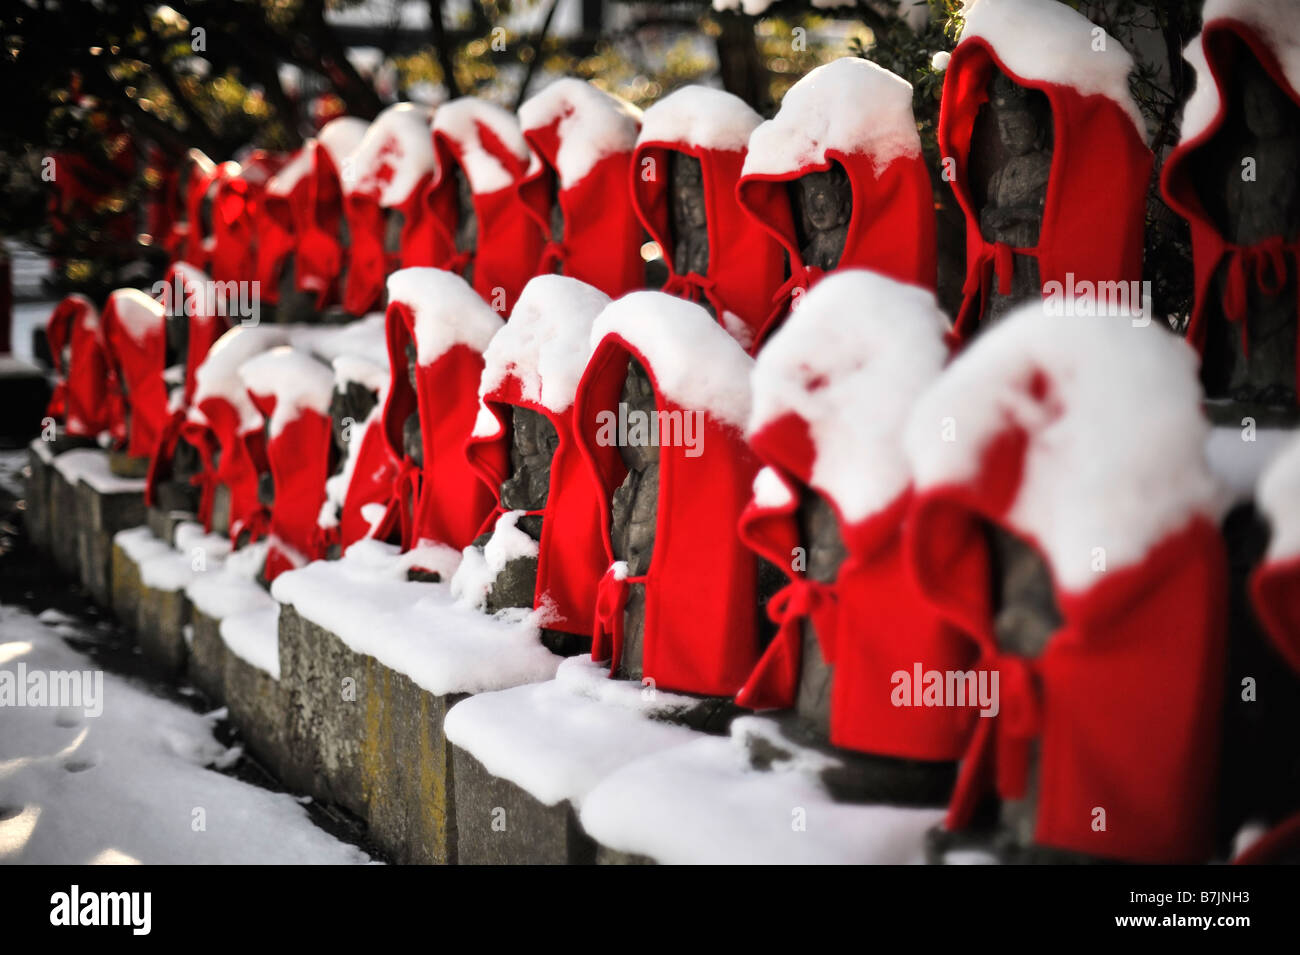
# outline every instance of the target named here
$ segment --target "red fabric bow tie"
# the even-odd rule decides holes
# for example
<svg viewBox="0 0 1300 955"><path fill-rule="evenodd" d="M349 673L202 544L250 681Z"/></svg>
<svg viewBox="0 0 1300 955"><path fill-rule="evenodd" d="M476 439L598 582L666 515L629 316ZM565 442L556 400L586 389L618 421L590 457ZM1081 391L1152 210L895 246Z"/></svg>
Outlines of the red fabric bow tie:
<svg viewBox="0 0 1300 955"><path fill-rule="evenodd" d="M794 298L797 292L808 292L825 274L824 270L816 266L808 266L793 264L791 276L780 286L772 297L772 302L784 308L786 303Z"/></svg>
<svg viewBox="0 0 1300 955"><path fill-rule="evenodd" d="M558 269L561 272L568 256L568 250L562 241L552 240L544 245L538 268L538 274L549 274Z"/></svg>
<svg viewBox="0 0 1300 955"><path fill-rule="evenodd" d="M798 625L805 617L812 620L824 660L831 665L835 665L837 645L836 641L838 597L834 586L806 578L799 578L792 581L776 593L768 602L767 611L770 620L780 628L778 639L794 641L791 649L797 651L799 635Z"/></svg>
<svg viewBox="0 0 1300 955"><path fill-rule="evenodd" d="M1246 247L1233 246L1228 249L1226 279L1222 300L1223 313L1230 322L1240 322L1243 355L1248 356L1249 347L1246 317L1249 297L1248 283L1253 280L1255 287L1268 297L1276 297L1286 285L1288 274L1286 258L1287 247L1280 235Z"/></svg>
<svg viewBox="0 0 1300 955"><path fill-rule="evenodd" d="M706 277L692 272L680 275L672 273L662 289L665 293L698 303L703 297L712 307L716 315L720 320L725 308L715 293L716 282Z"/></svg>
<svg viewBox="0 0 1300 955"><path fill-rule="evenodd" d="M985 242L978 260L978 267L970 272L963 288L963 295L970 295L979 292L986 294L989 281L995 273L998 280L997 288L1000 295L1005 296L1011 294L1014 263L1014 254L1020 253L1024 254L1027 250L1016 249L1003 242Z"/></svg>
<svg viewBox="0 0 1300 955"><path fill-rule="evenodd" d="M1027 791L1031 746L1042 730L1042 702L1033 661L1013 654L998 654L977 669L998 674L997 702L997 716L980 718L993 721L996 739L997 790L1002 799L1022 799Z"/></svg>

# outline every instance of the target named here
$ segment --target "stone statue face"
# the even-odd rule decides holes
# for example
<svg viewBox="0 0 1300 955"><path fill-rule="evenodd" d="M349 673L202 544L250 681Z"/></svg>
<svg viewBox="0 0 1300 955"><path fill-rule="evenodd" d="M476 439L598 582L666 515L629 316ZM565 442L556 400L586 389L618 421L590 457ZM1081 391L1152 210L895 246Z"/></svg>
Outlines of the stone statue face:
<svg viewBox="0 0 1300 955"><path fill-rule="evenodd" d="M512 418L510 458L513 471L510 477L500 486L501 505L510 510L537 511L545 508L549 492L551 462L558 443L558 435L549 418L533 409L512 406Z"/></svg>
<svg viewBox="0 0 1300 955"><path fill-rule="evenodd" d="M275 484L273 474L269 467L266 471L261 473L258 480L258 500L261 505L269 510L273 508L275 500ZM263 416L264 426L269 439L270 431L270 416Z"/></svg>
<svg viewBox="0 0 1300 955"><path fill-rule="evenodd" d="M564 214L559 199L559 186L557 177L552 173L550 177L551 185L550 220L551 237L555 241L561 241L564 236Z"/></svg>
<svg viewBox="0 0 1300 955"><path fill-rule="evenodd" d="M404 454L411 459L418 468L423 466L423 449L418 396L419 392L416 382L417 353L413 342L408 341L405 347L405 353L407 361L407 378L416 399L411 412L403 424L403 446Z"/></svg>
<svg viewBox="0 0 1300 955"><path fill-rule="evenodd" d="M826 270L834 269L842 255L853 208L852 188L847 173L840 164L834 162L828 170L812 172L798 178L788 185L796 220L796 237L804 264Z"/></svg>
<svg viewBox="0 0 1300 955"><path fill-rule="evenodd" d="M709 257L707 222L707 209L705 201L702 165L698 158L676 151L668 151L669 175L670 227L674 268L678 274L696 273L702 275L707 274Z"/></svg>
<svg viewBox="0 0 1300 955"><path fill-rule="evenodd" d="M1247 129L1259 138L1271 138L1282 135L1287 128L1286 117L1296 108L1291 100L1273 81L1261 64L1252 56L1243 56L1238 59L1236 82L1239 93L1242 118Z"/></svg>
<svg viewBox="0 0 1300 955"><path fill-rule="evenodd" d="M1024 155L1041 146L1045 123L1050 130L1050 107L1045 113L1039 98L1045 99L1042 93L1019 86L1003 73L997 72L990 85L990 102L994 108L999 135L1004 146L1011 155Z"/></svg>
<svg viewBox="0 0 1300 955"><path fill-rule="evenodd" d="M1042 654L1051 638L1061 627L1062 621L1055 599L1055 591L1050 570L1040 554L1028 543L1001 528L989 525L989 535L993 590L994 628L999 646L1003 649L1025 657L1036 658Z"/></svg>

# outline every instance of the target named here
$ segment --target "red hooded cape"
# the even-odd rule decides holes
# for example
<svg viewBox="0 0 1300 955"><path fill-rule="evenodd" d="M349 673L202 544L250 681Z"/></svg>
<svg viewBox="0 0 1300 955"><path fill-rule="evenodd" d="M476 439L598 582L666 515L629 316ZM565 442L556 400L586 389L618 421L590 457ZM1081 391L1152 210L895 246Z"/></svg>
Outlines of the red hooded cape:
<svg viewBox="0 0 1300 955"><path fill-rule="evenodd" d="M954 363L916 406L906 436L918 496L906 543L921 590L979 649L977 668L999 676L999 712L977 721L949 809L948 827L964 828L986 792L1013 800L1025 796L1032 741L1039 744L1036 844L1133 862L1201 862L1210 856L1226 632L1227 567L1214 513L1216 487L1204 460L1205 424L1200 415L1194 358L1179 341L1154 328L1132 328L1128 318L1052 319L1031 303L1010 314ZM982 522L1002 527L1036 548L1049 569L1062 624L1039 657L1026 657L1000 648L995 637L990 574ZM961 440L944 440L945 421Z"/></svg>
<svg viewBox="0 0 1300 955"><path fill-rule="evenodd" d="M607 570L598 584L592 659L611 661L611 673L618 667L622 648L623 614L630 583L644 583L646 599L643 653L643 677L668 690L731 697L739 691L758 658L756 562L734 531L758 465L739 431L748 412L748 375L752 362L702 307L655 292L634 292L608 306L592 328L593 351L576 393L573 427L600 505ZM657 411L698 421L694 456L684 441L660 447L657 528L650 568L644 578L626 577L626 565L615 560L609 525L610 499L627 474L616 440L601 440L602 420L617 412L630 358L644 366L655 389Z"/></svg>
<svg viewBox="0 0 1300 955"><path fill-rule="evenodd" d="M942 157L951 168L950 182L967 223L967 274L954 331L961 340L971 337L980 322L994 280L1005 295L1011 292L1012 252L1037 258L1042 285L1055 282L1065 289L1083 282L1138 282L1141 278L1146 191L1154 158L1147 147L1140 114L1128 93L1126 79L1133 62L1116 39L1104 35L1105 50L1097 50L1093 24L1055 0L985 0L970 9L962 37L947 66L937 134ZM1050 103L1053 119L1053 156L1039 241L1035 248L1016 249L984 239L968 183L971 140L979 110L988 100L988 85L995 66L1021 86L1042 91ZM1084 70L1096 89L1082 87Z"/></svg>
<svg viewBox="0 0 1300 955"><path fill-rule="evenodd" d="M464 452L477 415L476 389L483 369L483 352L502 322L463 279L453 273L431 268L412 268L393 273L388 282L387 336L392 380L383 413L383 431L390 453L399 464L387 512L375 535L384 539L399 531L404 551L428 541L461 550L476 538L494 512L495 498L470 465ZM404 452L403 426L410 413L419 407L424 466L418 467ZM406 348L409 342L417 351L416 388L412 388L408 377Z"/></svg>
<svg viewBox="0 0 1300 955"><path fill-rule="evenodd" d="M434 174L434 156L427 110L409 103L400 103L386 109L371 125L352 158L355 182L345 185L345 208L350 238L347 284L344 293L344 308L357 316L382 305L387 275L401 267L432 264L426 261L407 261L417 253L418 238L425 226L419 221L427 210L422 198ZM387 216L391 210L402 215L401 251L395 254L386 251Z"/></svg>
<svg viewBox="0 0 1300 955"><path fill-rule="evenodd" d="M256 253L256 275L264 302L278 304L281 275L295 248L295 224L294 209L307 202L308 182L307 172L310 166L312 149L306 144L268 181L263 199Z"/></svg>
<svg viewBox="0 0 1300 955"><path fill-rule="evenodd" d="M147 477L145 496L147 505L153 505L158 483L170 473L177 440L185 440L194 445L205 465L205 472L214 448L208 433L185 427L195 390L198 371L211 348L229 327L228 320L218 312L212 281L199 270L184 262L177 262L170 267L163 281L164 315L185 314L188 318L188 329L185 374L181 402L173 408L159 440L157 453L152 458ZM198 516L207 524L211 515L204 513ZM199 505L204 506L206 494Z"/></svg>
<svg viewBox="0 0 1300 955"><path fill-rule="evenodd" d="M263 576L270 581L283 572L324 556L316 523L325 499L325 482L330 470L331 422L328 412L334 378L328 366L306 353L289 347L278 347L242 364L239 372L258 411L270 419L266 442L267 457L276 490L270 517L270 542Z"/></svg>
<svg viewBox="0 0 1300 955"><path fill-rule="evenodd" d="M550 480L539 545L535 607L548 606L553 612L546 627L589 637L593 631L597 584L609 563L601 538L605 519L574 435L574 392L583 369L592 322L610 299L594 288L567 277L543 275L528 282L507 325L491 340L478 393L482 408L467 447L467 456L495 499L502 483L510 477L511 408L516 405L544 415L555 429L559 441L551 461ZM498 503L497 516L507 510Z"/></svg>
<svg viewBox="0 0 1300 955"><path fill-rule="evenodd" d="M258 150L250 154L231 174L218 183L213 208L214 245L210 261L212 278L217 282L252 281L257 277L257 249L263 222L263 201L267 182L285 163L287 157Z"/></svg>
<svg viewBox="0 0 1300 955"><path fill-rule="evenodd" d="M537 271L538 275L556 271L587 283L615 298L645 285L645 265L640 252L644 236L627 187L632 154L640 127L639 110L581 80L566 78L556 81L526 102L518 111L524 134L534 157L519 188L524 207L533 216L543 237L551 236L550 206L557 202L563 217L563 238L546 242Z"/></svg>
<svg viewBox="0 0 1300 955"><path fill-rule="evenodd" d="M412 253L411 261L462 274L472 262L472 288L500 314L507 314L538 264L544 238L537 225L536 215L546 216L545 207L530 215L517 187L528 166L530 153L515 116L486 101L465 97L440 107L432 124L436 171L424 195L425 212L411 241L422 247ZM468 181L477 220L477 244L473 252L458 252L454 243L459 215L454 167L459 167Z"/></svg>
<svg viewBox="0 0 1300 955"><path fill-rule="evenodd" d="M1300 272L1300 241L1277 235L1248 247L1239 246L1222 236L1198 197L1194 157L1218 134L1226 119L1225 87L1231 82L1237 57L1247 53L1254 56L1276 85L1294 102L1300 105L1300 81L1284 67L1280 58L1288 52L1275 47L1269 31L1248 20L1264 13L1269 4L1255 7L1223 2L1207 4L1203 31L1187 50L1187 57L1197 68L1197 89L1185 112L1183 137L1164 165L1161 184L1167 203L1190 224L1196 297L1187 332L1188 340L1203 354L1207 336L1206 304L1214 293L1212 283L1220 265L1226 261L1229 281L1222 303L1225 319L1241 324L1244 337L1249 283L1267 295L1280 295L1289 274ZM1291 4L1278 3L1272 13L1283 19L1296 16ZM1300 388L1300 345L1296 357L1296 382ZM1300 311L1300 295L1293 305Z"/></svg>
<svg viewBox="0 0 1300 955"><path fill-rule="evenodd" d="M66 296L57 306L47 322L47 337L55 373L60 377L52 395L47 414L64 422L69 435L94 439L121 423L121 390L108 354L99 315L92 303L82 295ZM69 351L66 368L64 364L64 347Z"/></svg>
<svg viewBox="0 0 1300 955"><path fill-rule="evenodd" d="M341 239L341 230L344 220L342 175L351 155L363 137L368 125L365 121L351 117L340 117L329 122L321 130L316 140L308 144L311 160L304 191L292 190L291 199L294 224L297 290L315 294L317 310L322 310L338 301L345 264L345 251Z"/></svg>
<svg viewBox="0 0 1300 955"><path fill-rule="evenodd" d="M109 294L103 315L103 326L113 366L125 392L125 408L129 414L126 451L130 456L153 458L171 414L164 374L166 357L165 310L162 304L136 289L119 289Z"/></svg>
<svg viewBox="0 0 1300 955"><path fill-rule="evenodd" d="M739 98L724 92L694 85L676 91L646 111L633 159L631 174L632 197L642 225L662 250L670 274L663 291L696 301L707 300L713 307L720 322L747 347L754 343L772 313L774 296L782 283L783 265L781 245L742 208L735 193L745 160L748 137L762 118ZM703 175L709 250L708 275L677 274L673 266L668 154L671 149L700 159ZM783 195L776 202L789 217L788 203ZM775 217L781 213L768 210L758 213L759 218Z"/></svg>
<svg viewBox="0 0 1300 955"><path fill-rule="evenodd" d="M853 207L843 252L836 269L868 268L895 279L933 289L936 281L936 257L934 199L911 106L912 86L873 62L848 56L812 70L786 93L780 112L753 132L736 194L741 207L786 250L791 267L789 280L777 291L775 305L758 334L759 339L790 310L790 306L820 278L820 269L803 263L787 191L788 184L809 173L825 171L837 163L845 169L852 189ZM864 110L844 112L843 103L862 104Z"/></svg>
<svg viewBox="0 0 1300 955"><path fill-rule="evenodd" d="M913 401L941 370L948 352L944 340L948 325L931 294L872 273L849 271L827 276L759 353L753 378L755 411L751 420L750 445L767 466L741 519L740 535L756 552L787 572L791 582L769 602L768 611L780 628L736 702L754 708L790 708L795 704L801 666L804 619L811 617L825 661L833 667L829 737L835 746L909 759L956 760L965 750L975 710L955 707L899 707L892 704L893 675L898 672L970 669L976 654L967 639L927 603L906 562L902 536L914 503L900 435ZM794 549L805 545L798 522L799 492L804 488L822 495L835 508L846 555L835 581L822 584L793 569ZM869 408L877 423L864 434L855 419Z"/></svg>

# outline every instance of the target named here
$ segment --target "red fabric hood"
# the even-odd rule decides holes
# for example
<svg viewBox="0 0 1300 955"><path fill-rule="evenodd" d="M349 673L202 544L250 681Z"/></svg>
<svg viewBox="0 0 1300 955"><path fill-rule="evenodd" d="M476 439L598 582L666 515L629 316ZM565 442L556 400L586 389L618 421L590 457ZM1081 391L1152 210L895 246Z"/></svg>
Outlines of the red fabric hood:
<svg viewBox="0 0 1300 955"><path fill-rule="evenodd" d="M539 261L544 240L534 215L525 208L518 186L528 167L528 148L514 116L489 103L466 97L440 107L432 126L436 171L424 195L425 213L417 238L425 249L412 257L412 264L426 264L462 275L471 262L473 289L499 313L508 314ZM453 166L459 166L470 184L477 222L477 246L471 253L456 252L455 236L459 215Z"/></svg>
<svg viewBox="0 0 1300 955"><path fill-rule="evenodd" d="M799 247L786 185L809 173L828 170L836 162L847 172L853 195L853 209L843 252L836 269L868 268L895 279L934 290L936 278L934 197L910 106L911 85L868 61L847 57L814 70L787 92L782 112L755 130L735 196L741 206L787 253L792 275L777 293L775 305L759 338L787 313L794 298L810 289L821 273L804 265ZM878 128L844 130L821 129L822 139L803 130L816 126L816 118L806 115L810 105L833 91L864 97L866 103L891 94L902 101L897 112L906 129L887 136ZM802 146L797 164L787 154L790 141ZM842 95L830 101L841 104Z"/></svg>
<svg viewBox="0 0 1300 955"><path fill-rule="evenodd" d="M658 138L649 110L630 170L632 197L640 222L662 250L670 277L663 290L695 301L708 300L722 322L727 311L740 319L753 346L772 313L774 296L782 283L783 261L781 245L756 221L790 217L786 197L773 197L773 204L747 214L737 199L737 185L745 159L745 150L712 148L674 135ZM678 275L673 267L668 165L670 149L699 158L702 167L709 248L708 275ZM753 112L736 98L734 110ZM667 98L652 109L669 106ZM697 92L694 87L675 93ZM681 108L692 109L689 100Z"/></svg>
<svg viewBox="0 0 1300 955"><path fill-rule="evenodd" d="M1042 91L1050 102L1053 116L1053 156L1039 241L1035 248L1013 250L1037 258L1042 283L1056 282L1069 286L1068 273L1076 283L1141 280L1145 200L1153 158L1131 116L1116 100L1101 94L1084 95L1074 86L1022 76L1010 69L999 52L981 35L961 41L953 52L946 73L937 135L942 156L953 161L951 183L967 224L967 273L954 333L964 339L973 334L981 318L993 280L1010 290L1010 247L984 240L968 186L970 141L980 107L988 101L987 86L995 66L1021 86Z"/></svg>
<svg viewBox="0 0 1300 955"><path fill-rule="evenodd" d="M100 318L93 304L83 296L74 294L66 297L57 305L47 324L47 337L55 373L60 376L47 410L48 415L64 421L68 434L79 437L94 438L107 431L122 427L122 396L115 369L109 357ZM63 349L69 348L68 366L63 366Z"/></svg>
<svg viewBox="0 0 1300 955"><path fill-rule="evenodd" d="M965 827L982 797L991 790L1011 800L1024 795L1030 746L1036 739L1040 754L1035 841L1041 845L1134 862L1203 862L1212 851L1213 813L1226 637L1227 566L1214 512L1215 486L1204 460L1205 429L1199 415L1194 365L1181 342L1156 328L1132 329L1126 319L1050 319L1033 303L1004 318L951 366L917 406L906 437L918 495L906 543L919 588L937 610L970 638L980 653L976 666L999 674L1000 711L978 720L949 809L949 828ZM1062 624L1040 657L1030 658L999 649L994 634L989 557L981 522L1002 527L1036 548L1051 573ZM1106 496L1080 462L1106 460ZM1164 466L1180 474L1149 495L1153 473ZM959 440L944 440L943 416L950 411ZM1096 806L1105 810L1105 831L1093 831ZM1118 415L1147 401L1141 414Z"/></svg>
<svg viewBox="0 0 1300 955"><path fill-rule="evenodd" d="M110 294L103 315L103 325L111 360L125 392L125 407L129 414L126 451L130 456L153 458L171 414L163 373L166 357L165 318L163 305L136 289L119 289Z"/></svg>
<svg viewBox="0 0 1300 955"><path fill-rule="evenodd" d="M1162 171L1162 191L1171 208L1188 221L1192 238L1195 300L1186 338L1203 353L1207 335L1206 303L1214 292L1211 284L1220 265L1227 259L1230 281L1223 303L1226 319L1244 324L1247 282L1268 294L1279 294L1288 276L1300 273L1300 243L1278 235L1246 248L1226 240L1206 211L1197 193L1195 158L1220 130L1226 118L1225 86L1231 81L1238 57L1247 52L1255 57L1272 80L1294 102L1300 105L1300 92L1289 78L1267 36L1251 24L1228 17L1210 18L1188 51L1188 58L1197 61L1197 88L1186 114L1190 118L1194 102L1209 114L1208 123L1202 122L1173 149ZM1294 16L1295 11L1278 5L1277 16ZM1296 380L1300 386L1300 346L1296 358Z"/></svg>
<svg viewBox="0 0 1300 955"><path fill-rule="evenodd" d="M573 428L600 506L602 542L608 569L598 587L592 659L611 661L611 673L618 665L622 646L623 610L629 583L645 583L646 601L642 672L661 689L730 697L740 690L759 656L754 557L736 535L736 525L758 465L737 428L702 409L686 408L664 392L655 360L621 334L609 332L597 342L576 394ZM616 442L598 442L599 412L617 411L630 357L644 366L655 388L657 410L670 413L700 412L700 453L692 458L683 445L661 446L657 527L652 561L645 578L627 578L616 570L608 517L612 494L627 475ZM695 322L713 323L704 309L696 309ZM747 390L744 378L734 385Z"/></svg>
<svg viewBox="0 0 1300 955"><path fill-rule="evenodd" d="M627 185L640 119L634 108L583 81L561 78L520 108L524 136L533 151L533 162L518 186L523 206L534 219L544 239L551 235L550 208L553 195L563 214L563 239L546 243L536 274L555 272L578 279L614 297L644 286L645 264L640 255L643 234ZM576 161L568 154L585 148L594 155L588 161ZM603 140L598 144L586 141L597 133Z"/></svg>

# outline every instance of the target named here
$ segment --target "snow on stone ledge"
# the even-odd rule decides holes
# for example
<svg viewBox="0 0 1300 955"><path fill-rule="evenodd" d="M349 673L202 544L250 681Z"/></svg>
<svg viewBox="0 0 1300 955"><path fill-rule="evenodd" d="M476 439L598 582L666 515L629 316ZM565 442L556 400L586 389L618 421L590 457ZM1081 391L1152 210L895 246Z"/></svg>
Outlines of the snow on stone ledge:
<svg viewBox="0 0 1300 955"><path fill-rule="evenodd" d="M607 335L617 335L643 355L660 392L686 409L703 412L742 430L751 412L750 377L753 361L740 346L700 305L661 292L640 291L627 294L604 309L591 328L591 350Z"/></svg>
<svg viewBox="0 0 1300 955"><path fill-rule="evenodd" d="M343 182L348 194L377 196L381 206L390 208L404 204L425 174L433 172L435 163L428 109L411 103L399 103L387 108L377 116L351 156L352 182Z"/></svg>
<svg viewBox="0 0 1300 955"><path fill-rule="evenodd" d="M812 466L812 484L834 498L843 517L853 524L888 505L910 485L910 470L901 438L911 408L943 369L948 353L944 338L950 326L931 292L862 269L830 274L811 291L760 352L752 372L753 410L748 428L751 434L790 413L807 422L815 456Z"/></svg>
<svg viewBox="0 0 1300 955"><path fill-rule="evenodd" d="M1094 548L1103 547L1110 571L1139 563L1160 540L1184 527L1195 515L1216 519L1220 491L1204 455L1210 428L1202 413L1197 354L1188 344L1152 323L1136 328L1130 316L1065 317L1049 314L1035 301L1016 308L964 350L916 404L906 428L905 441L917 491L971 480L981 469L985 450L994 438L1018 427L1027 435L1023 475L1006 517L1010 525L1033 537L1045 553L1059 584L1069 591L1085 590L1095 583Z"/></svg>
<svg viewBox="0 0 1300 955"><path fill-rule="evenodd" d="M742 175L787 175L812 166L824 166L828 149L845 154L870 154L876 170L901 157L920 156L921 144L912 110L912 87L906 80L870 61L855 57L844 57L813 69L788 90L775 117L756 128L750 138ZM844 109L849 102L854 108Z"/></svg>
<svg viewBox="0 0 1300 955"><path fill-rule="evenodd" d="M554 680L473 696L451 708L443 725L448 739L475 757L492 774L516 784L547 806L566 801L581 807L587 794L604 778L635 759L698 740L698 732L662 719L697 702L693 699L660 691L646 691L639 683L610 679L608 667L593 663L588 654L561 661Z"/></svg>
<svg viewBox="0 0 1300 955"><path fill-rule="evenodd" d="M648 108L644 113L637 145L650 143L681 144L700 149L734 152L745 150L750 136L762 121L762 117L740 98L728 92L704 86L690 85L677 90Z"/></svg>
<svg viewBox="0 0 1300 955"><path fill-rule="evenodd" d="M186 593L194 609L215 620L221 620L228 616L278 606L273 599L254 579L263 565L269 542L263 540L229 554L217 567L209 566L207 572L196 575L186 588Z"/></svg>
<svg viewBox="0 0 1300 955"><path fill-rule="evenodd" d="M504 323L463 278L453 272L427 267L414 267L399 270L388 277L387 284L390 302L399 302L411 309L414 319L418 364L428 366L457 344L462 344L481 354Z"/></svg>
<svg viewBox="0 0 1300 955"><path fill-rule="evenodd" d="M231 653L278 681L280 677L280 664L278 650L278 621L279 607L272 602L271 606L229 614L221 618L220 633L223 642Z"/></svg>
<svg viewBox="0 0 1300 955"><path fill-rule="evenodd" d="M978 37L986 41L1009 70L1022 79L1076 88L1081 95L1102 95L1112 100L1129 116L1142 140L1146 141L1146 124L1129 88L1129 75L1135 67L1131 56L1121 43L1076 11L1055 0L975 0L966 10L960 42Z"/></svg>
<svg viewBox="0 0 1300 955"><path fill-rule="evenodd" d="M394 546L372 540L362 540L353 545L339 561L318 561L280 575L273 584L272 595L283 604L291 605L305 618L333 633L354 651L372 656L391 669L405 674L421 688L436 695L483 692L552 678L560 660L540 643L537 611L505 611L493 617L455 605L447 583L407 582L404 572L411 561Z"/></svg>
<svg viewBox="0 0 1300 955"><path fill-rule="evenodd" d="M496 389L510 376L520 380L522 398L558 414L571 406L589 354L591 328L598 315L611 302L608 296L584 282L560 275L542 275L531 279L523 289L508 321L490 341L484 353L485 367L480 381L479 394L480 400Z"/></svg>
<svg viewBox="0 0 1300 955"><path fill-rule="evenodd" d="M559 147L555 161L561 187L566 188L583 179L599 161L609 155L631 152L635 145L642 113L635 106L602 90L590 83L571 77L557 79L523 104L517 113L524 132L543 129L557 122Z"/></svg>
<svg viewBox="0 0 1300 955"><path fill-rule="evenodd" d="M308 354L289 346L281 346L256 356L239 367L239 375L250 393L262 396L272 396L277 400L269 421L269 438L274 439L282 429L304 411L313 411L327 417L333 393L333 373L330 367Z"/></svg>
<svg viewBox="0 0 1300 955"><path fill-rule="evenodd" d="M61 476L74 487L81 481L85 481L92 489L101 494L144 493L145 479L124 478L113 474L109 468L109 452L93 448L72 449L54 457L54 466Z"/></svg>
<svg viewBox="0 0 1300 955"><path fill-rule="evenodd" d="M1290 442L1276 458L1260 480L1257 495L1257 503L1260 511L1270 522L1272 531L1266 559L1273 561L1289 559L1300 555L1300 439L1292 437Z"/></svg>
<svg viewBox="0 0 1300 955"><path fill-rule="evenodd" d="M489 131L517 160L521 170L528 165L531 153L515 115L490 102L472 97L462 97L440 107L435 114L432 128L434 133L443 135L460 145L459 161L474 194L491 194L512 186L517 178L483 142L482 129Z"/></svg>
<svg viewBox="0 0 1300 955"><path fill-rule="evenodd" d="M772 723L761 717L741 717L733 722L730 737L697 736L691 743L635 760L600 782L588 795L581 808L581 826L602 845L620 851L644 855L666 864L914 864L924 862L924 833L943 820L946 810L836 803L817 777L829 758L779 739L777 744L795 755L764 772L751 768L745 740L750 735L773 735Z"/></svg>

